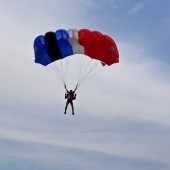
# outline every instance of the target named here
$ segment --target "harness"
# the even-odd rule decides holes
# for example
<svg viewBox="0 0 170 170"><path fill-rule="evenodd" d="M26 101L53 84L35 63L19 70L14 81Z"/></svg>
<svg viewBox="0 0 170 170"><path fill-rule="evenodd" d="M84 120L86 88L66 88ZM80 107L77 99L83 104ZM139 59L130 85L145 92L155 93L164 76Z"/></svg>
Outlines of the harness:
<svg viewBox="0 0 170 170"><path fill-rule="evenodd" d="M74 92L67 92L66 98L71 101L76 99L76 96Z"/></svg>
<svg viewBox="0 0 170 170"><path fill-rule="evenodd" d="M69 100L73 100L74 98L74 93L70 93L70 91L67 95L67 97Z"/></svg>

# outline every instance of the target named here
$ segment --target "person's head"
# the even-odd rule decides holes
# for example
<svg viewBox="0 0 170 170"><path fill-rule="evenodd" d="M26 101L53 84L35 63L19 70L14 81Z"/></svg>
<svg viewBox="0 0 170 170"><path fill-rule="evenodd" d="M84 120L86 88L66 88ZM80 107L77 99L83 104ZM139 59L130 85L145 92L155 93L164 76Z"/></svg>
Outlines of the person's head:
<svg viewBox="0 0 170 170"><path fill-rule="evenodd" d="M72 90L70 90L70 93L72 93Z"/></svg>

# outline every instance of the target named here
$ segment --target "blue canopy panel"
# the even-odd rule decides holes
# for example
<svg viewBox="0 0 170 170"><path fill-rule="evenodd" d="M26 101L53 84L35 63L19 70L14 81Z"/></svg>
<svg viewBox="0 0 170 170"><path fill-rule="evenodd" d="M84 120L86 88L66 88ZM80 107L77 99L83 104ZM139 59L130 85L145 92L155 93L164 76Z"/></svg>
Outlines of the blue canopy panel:
<svg viewBox="0 0 170 170"><path fill-rule="evenodd" d="M43 65L44 66L45 66L51 63L52 61L50 57L47 52L47 43L44 37L44 36L41 35L37 37L34 41L34 47L35 59L35 63L38 63Z"/></svg>
<svg viewBox="0 0 170 170"><path fill-rule="evenodd" d="M68 56L73 55L73 51L72 47L69 42L68 39L70 38L68 33L67 31L63 29L60 29L55 32L57 43L61 53L63 59L64 58Z"/></svg>

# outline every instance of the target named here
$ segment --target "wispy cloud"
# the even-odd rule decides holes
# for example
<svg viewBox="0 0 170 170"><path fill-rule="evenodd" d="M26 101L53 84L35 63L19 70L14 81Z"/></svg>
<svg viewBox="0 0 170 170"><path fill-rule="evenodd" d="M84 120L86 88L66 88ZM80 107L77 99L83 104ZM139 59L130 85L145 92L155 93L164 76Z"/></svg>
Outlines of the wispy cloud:
<svg viewBox="0 0 170 170"><path fill-rule="evenodd" d="M134 14L140 11L145 7L145 3L140 2L136 4L132 7L131 8L130 10L129 8L128 14Z"/></svg>

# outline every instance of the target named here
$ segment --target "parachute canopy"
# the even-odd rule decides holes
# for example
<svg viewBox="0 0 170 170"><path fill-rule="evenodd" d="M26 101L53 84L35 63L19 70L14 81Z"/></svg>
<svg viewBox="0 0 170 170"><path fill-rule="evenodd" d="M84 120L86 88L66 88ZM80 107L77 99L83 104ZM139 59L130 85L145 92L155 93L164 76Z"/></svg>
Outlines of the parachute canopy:
<svg viewBox="0 0 170 170"><path fill-rule="evenodd" d="M113 39L112 38L97 31L91 31L87 29L82 29L78 30L74 29L64 30L65 29L60 29L55 32L51 32L53 31L48 32L44 35L40 35L34 40L34 44L35 62L36 63L43 64L41 65L46 66L51 63L57 60L63 59L69 56L76 54L84 54L89 57L93 59L101 61L103 65L108 64L106 65L111 65L119 62L119 55L117 47Z"/></svg>

